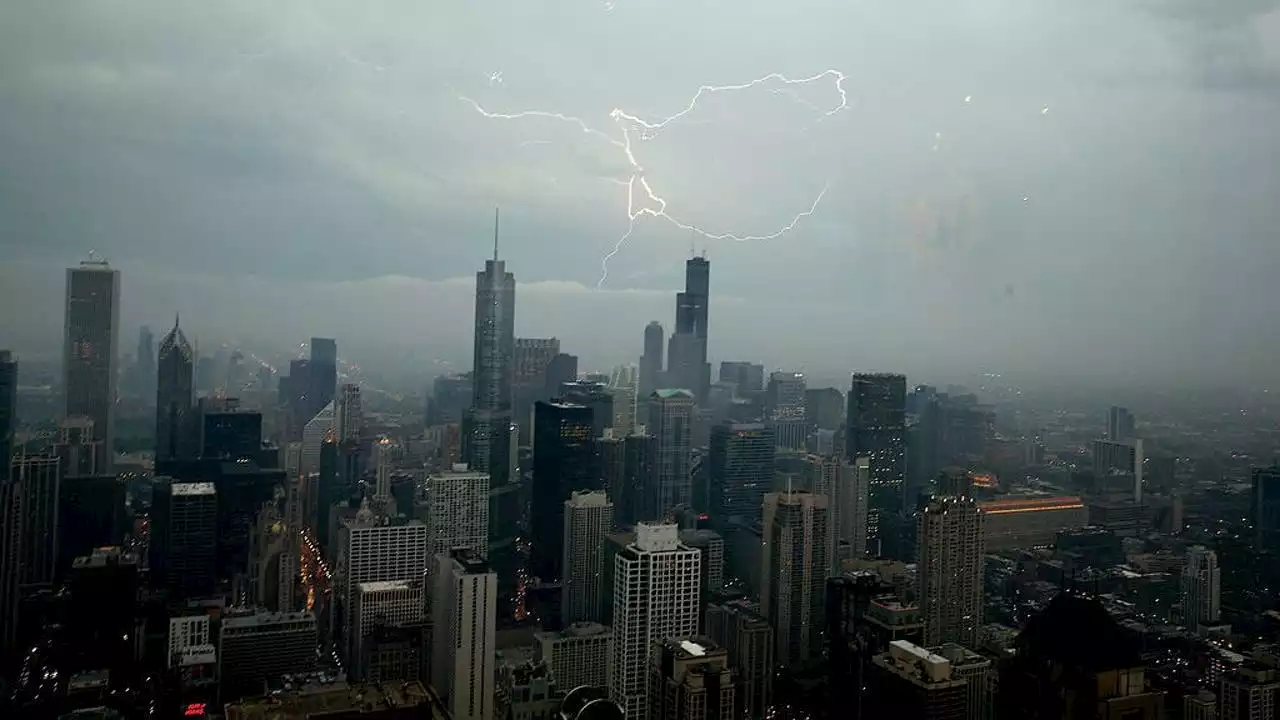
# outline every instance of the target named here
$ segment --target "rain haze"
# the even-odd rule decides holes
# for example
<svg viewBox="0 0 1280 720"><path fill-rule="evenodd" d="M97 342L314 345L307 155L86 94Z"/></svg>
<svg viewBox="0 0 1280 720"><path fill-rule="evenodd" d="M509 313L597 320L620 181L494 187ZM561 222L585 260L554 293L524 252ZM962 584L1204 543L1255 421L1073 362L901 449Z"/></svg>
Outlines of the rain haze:
<svg viewBox="0 0 1280 720"><path fill-rule="evenodd" d="M635 360L647 320L668 322L690 249L711 259L711 355L835 375L855 368L902 370L914 375L999 371L1035 379L1144 377L1159 383L1266 383L1275 381L1280 234L1280 11L1273 2L926 0L900 2L599 0L553 2L119 2L8 2L0 10L0 322L17 352L55 355L60 339L64 269L94 250L122 270L122 344L142 324L164 327L176 310L196 337L285 345L319 334L338 338L345 354L395 357L409 349L468 364L475 272L492 252L493 207L502 207L501 254L518 279L516 335L557 337L589 367Z"/></svg>

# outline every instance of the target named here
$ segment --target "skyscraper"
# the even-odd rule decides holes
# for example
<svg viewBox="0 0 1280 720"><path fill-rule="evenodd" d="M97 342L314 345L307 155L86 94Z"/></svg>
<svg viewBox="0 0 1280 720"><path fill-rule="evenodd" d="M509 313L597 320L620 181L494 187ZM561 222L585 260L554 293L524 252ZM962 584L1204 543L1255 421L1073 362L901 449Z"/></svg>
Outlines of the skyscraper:
<svg viewBox="0 0 1280 720"><path fill-rule="evenodd" d="M591 427L593 414L590 408L579 404L538 401L535 406L531 518L532 561L531 574L545 581L559 580L563 571L564 504L573 491L599 489L599 476L595 466Z"/></svg>
<svg viewBox="0 0 1280 720"><path fill-rule="evenodd" d="M825 581L830 563L829 502L828 497L807 492L787 492L767 494L764 501L764 540L761 602L762 612L774 630L776 660L780 666L793 668L819 658L822 651L822 633L824 626Z"/></svg>
<svg viewBox="0 0 1280 720"><path fill-rule="evenodd" d="M358 443L360 439L363 420L361 396L359 385L352 383L344 383L340 389L337 404L337 414L338 442L343 443Z"/></svg>
<svg viewBox="0 0 1280 720"><path fill-rule="evenodd" d="M1183 623L1190 631L1195 632L1201 627L1216 625L1220 620L1220 599L1221 573L1216 552L1201 546L1194 546L1188 550L1186 564L1182 571L1181 584L1181 595Z"/></svg>
<svg viewBox="0 0 1280 720"><path fill-rule="evenodd" d="M665 638L655 646L651 662L648 719L653 720L684 720L688 718L735 718L737 679L730 665L731 659L727 650L705 637Z"/></svg>
<svg viewBox="0 0 1280 720"><path fill-rule="evenodd" d="M308 412L313 416L333 401L337 383L337 354L336 341L332 339L312 337L310 341L309 386L307 394Z"/></svg>
<svg viewBox="0 0 1280 720"><path fill-rule="evenodd" d="M775 372L770 375L769 383L766 392L766 403L769 423L774 429L776 442L779 447L791 450L804 450L807 436L806 398L806 381L803 373L793 372Z"/></svg>
<svg viewBox="0 0 1280 720"><path fill-rule="evenodd" d="M760 519L765 495L773 489L775 444L773 429L759 423L749 424L723 424L714 426L711 431L709 461L709 509L713 526L723 531L728 527L729 519L735 515L757 523Z"/></svg>
<svg viewBox="0 0 1280 720"><path fill-rule="evenodd" d="M610 698L624 707L628 718L645 718L648 706L648 682L649 662L654 643L672 637L685 638L695 635L699 628L700 568L700 552L679 543L677 525L640 523L636 527L635 540L620 550L614 558L613 583L614 678L610 690Z"/></svg>
<svg viewBox="0 0 1280 720"><path fill-rule="evenodd" d="M512 465L510 440L514 344L515 280L498 255L498 216L495 210L493 259L485 262L485 269L476 275L473 368L473 393L471 407L466 416L463 429L464 457L472 470L489 473L491 483L490 544L494 547L511 547L516 530L519 510L515 494L507 491ZM499 572L506 573L506 567L498 567Z"/></svg>
<svg viewBox="0 0 1280 720"><path fill-rule="evenodd" d="M851 462L860 457L867 457L869 461L871 493L867 525L869 542L874 538L878 547L880 536L880 519L882 515L899 513L904 508L905 476L905 420L906 380L904 375L858 373L853 375L847 401L845 456Z"/></svg>
<svg viewBox="0 0 1280 720"><path fill-rule="evenodd" d="M644 504L644 519L655 520L661 518L676 506L692 502L692 484L690 470L691 438L694 396L688 389L661 389L650 395L649 406L648 432L657 438L657 483Z"/></svg>
<svg viewBox="0 0 1280 720"><path fill-rule="evenodd" d="M149 326L142 326L139 331L139 338L133 373L134 380L132 391L144 398L151 397L154 391L156 380L156 353L153 334Z"/></svg>
<svg viewBox="0 0 1280 720"><path fill-rule="evenodd" d="M668 353L668 369L663 384L668 387L689 389L699 401L705 401L710 386L710 368L707 362L709 281L709 261L701 257L693 257L686 262L686 291L677 294L676 323L675 331L670 339Z"/></svg>
<svg viewBox="0 0 1280 720"><path fill-rule="evenodd" d="M602 622L603 596L602 579L605 575L602 565L604 556L603 544L606 536L613 531L613 505L604 491L573 492L564 505L563 554L563 583L562 624L566 626L579 622Z"/></svg>
<svg viewBox="0 0 1280 720"><path fill-rule="evenodd" d="M355 663L354 649L356 640L350 626L358 583L406 580L417 581L423 578L431 561L427 554L427 527L416 520L395 519L375 516L366 504L353 519L345 521L339 531L338 554L334 586L332 595L337 604L338 615L343 619L345 641L341 646L349 663Z"/></svg>
<svg viewBox="0 0 1280 720"><path fill-rule="evenodd" d="M17 422L16 404L18 364L8 350L0 350L0 484L8 481L10 470L10 460L13 454L13 445Z"/></svg>
<svg viewBox="0 0 1280 720"><path fill-rule="evenodd" d="M818 455L807 455L805 461L806 485L815 493L828 496L830 503L834 554L831 559L833 568L838 567L841 547L852 557L860 557L865 554L867 541L866 529L869 495L869 461L864 456L851 463L841 458Z"/></svg>
<svg viewBox="0 0 1280 720"><path fill-rule="evenodd" d="M58 540L59 536L58 527L61 473L59 460L55 457L37 456L21 454L12 457L11 472L12 481L17 487L21 499L19 517L21 542L19 584L30 586L47 586L53 582L57 574Z"/></svg>
<svg viewBox="0 0 1280 720"><path fill-rule="evenodd" d="M194 454L195 426L192 416L194 397L194 353L191 345L180 328L178 319L175 315L175 324L162 340L158 354L156 402L155 461L163 469L165 463L190 459Z"/></svg>
<svg viewBox="0 0 1280 720"><path fill-rule="evenodd" d="M663 371L664 339L664 328L658 321L650 321L644 331L643 353L640 358L639 367L639 397L646 397L661 386L661 378Z"/></svg>
<svg viewBox="0 0 1280 720"><path fill-rule="evenodd" d="M101 471L109 471L114 453L115 403L117 396L120 274L103 260L91 259L67 270L64 348L63 358L64 372L63 390L65 395L63 417L86 416L93 420L99 455L96 465Z"/></svg>
<svg viewBox="0 0 1280 720"><path fill-rule="evenodd" d="M1133 415L1127 408L1116 406L1109 408L1106 439L1113 441L1127 441L1135 438L1135 419Z"/></svg>
<svg viewBox="0 0 1280 720"><path fill-rule="evenodd" d="M215 484L210 482L176 482L168 478L161 478L155 483L152 516L150 564L158 585L169 590L175 599L199 597L211 592L216 585L217 509L218 498Z"/></svg>
<svg viewBox="0 0 1280 720"><path fill-rule="evenodd" d="M437 568L434 574L433 625L437 630L434 644L433 684L445 698L453 718L457 720L495 720L494 697L496 637L497 577L480 557L469 551L460 550L436 557Z"/></svg>
<svg viewBox="0 0 1280 720"><path fill-rule="evenodd" d="M516 338L514 342L513 377L513 420L519 431L519 445L527 445L531 437L533 402L549 399L555 395L548 393L548 369L553 358L560 354L560 341L556 338Z"/></svg>
<svg viewBox="0 0 1280 720"><path fill-rule="evenodd" d="M979 646L983 607L983 588L984 526L982 512L976 500L966 495L944 495L936 497L917 514L917 598L924 627L924 644L928 646L955 643L971 648Z"/></svg>
<svg viewBox="0 0 1280 720"><path fill-rule="evenodd" d="M490 517L487 496L490 477L485 473L471 471L464 465L458 465L448 472L434 473L428 478L426 502L427 550L429 560L459 547L472 550L482 557L487 555Z"/></svg>

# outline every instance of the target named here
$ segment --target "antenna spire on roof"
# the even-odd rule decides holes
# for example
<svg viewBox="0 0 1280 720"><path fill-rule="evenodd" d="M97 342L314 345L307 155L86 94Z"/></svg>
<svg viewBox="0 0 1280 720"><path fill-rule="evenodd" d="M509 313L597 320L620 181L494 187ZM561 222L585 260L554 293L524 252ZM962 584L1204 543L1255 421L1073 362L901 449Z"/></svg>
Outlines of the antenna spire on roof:
<svg viewBox="0 0 1280 720"><path fill-rule="evenodd" d="M495 206L494 223L494 246L493 259L496 263L499 258L499 250L498 246L499 240L499 208Z"/></svg>

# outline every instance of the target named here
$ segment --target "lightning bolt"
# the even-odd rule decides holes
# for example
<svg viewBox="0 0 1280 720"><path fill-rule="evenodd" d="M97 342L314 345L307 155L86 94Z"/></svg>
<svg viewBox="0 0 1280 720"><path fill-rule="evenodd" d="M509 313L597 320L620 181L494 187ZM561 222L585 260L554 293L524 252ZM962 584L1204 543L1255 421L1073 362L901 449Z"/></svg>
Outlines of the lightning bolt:
<svg viewBox="0 0 1280 720"><path fill-rule="evenodd" d="M814 109L822 113L820 119L832 116L847 108L849 103L844 83L847 77L840 70L830 69L804 78L791 78L781 73L772 73L748 82L731 85L702 85L684 107L675 114L655 120L647 120L619 108L614 108L609 115L620 132L615 136L595 128L579 117L544 110L529 110L511 113L491 112L469 97L458 96L484 117L491 119L514 120L533 118L549 119L575 126L583 133L605 142L620 152L631 169L629 179L609 178L612 182L627 187L627 228L601 262L601 275L596 285L597 289L602 289L609 276L608 264L622 249L635 231L638 221L645 216L663 219L674 226L713 241L730 240L737 242L760 241L775 239L791 231L804 219L814 214L828 191L829 185L823 187L809 208L797 214L786 224L775 232L747 235L730 232L714 232L697 225L683 221L667 212L668 201L651 186L633 148L633 132L637 132L639 141L651 141L668 127L693 112L703 98L714 94L747 90L764 84L775 83L785 86L773 90L794 96L790 88L832 78L840 101L830 110ZM637 194L646 202L637 203Z"/></svg>

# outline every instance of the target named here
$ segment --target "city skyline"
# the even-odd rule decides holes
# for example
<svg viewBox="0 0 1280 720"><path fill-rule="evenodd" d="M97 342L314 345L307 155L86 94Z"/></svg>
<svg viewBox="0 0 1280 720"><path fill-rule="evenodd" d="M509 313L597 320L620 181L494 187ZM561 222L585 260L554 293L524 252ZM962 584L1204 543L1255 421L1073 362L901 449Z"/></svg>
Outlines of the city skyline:
<svg viewBox="0 0 1280 720"><path fill-rule="evenodd" d="M428 31L405 32L425 10L408 3L357 23L340 6L298 10L232 2L187 33L185 13L150 0L134 0L118 11L19 6L7 10L0 84L12 99L0 130L6 162L0 307L46 307L45 277L95 249L133 279L122 300L123 328L164 327L175 310L189 318L191 333L215 344L235 337L270 341L301 325L379 357L413 351L464 362L468 293L460 285L485 252L489 208L501 204L508 220L503 254L524 282L519 336L560 336L569 348L598 337L616 346L667 310L691 244L717 264L714 360L748 356L815 374L855 367L936 376L950 369L1173 384L1230 376L1241 384L1273 382L1280 340L1266 331L1275 256L1276 182L1266 163L1278 131L1253 119L1274 111L1279 17L1268 4L1190 9L1185 2L1033 8L1003 0L982 7L929 2L927 27L908 9L802 3L780 18L757 0L727 12L664 0L642 12L624 2L533 18L526 9L453 8ZM774 72L805 79L832 70L844 76L844 110L832 74L802 85L768 84L700 97L694 110L646 140L633 131L637 160L674 215L718 233L769 234L827 190L815 212L773 241L709 240L652 217L640 217L599 292L600 262L626 230L627 165L610 143L552 118L487 119L458 97L466 95L493 113L564 112L615 138L614 107L652 121L680 111L703 84L748 84ZM57 347L38 312L0 316L11 338L5 345L27 356ZM656 17L689 29L655 49ZM775 342L762 342L752 330L773 327ZM589 365L609 367L615 358L583 356ZM523 62L543 52L556 63ZM439 34L455 22L472 30Z"/></svg>

